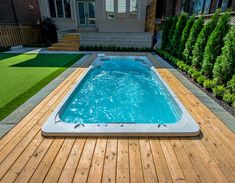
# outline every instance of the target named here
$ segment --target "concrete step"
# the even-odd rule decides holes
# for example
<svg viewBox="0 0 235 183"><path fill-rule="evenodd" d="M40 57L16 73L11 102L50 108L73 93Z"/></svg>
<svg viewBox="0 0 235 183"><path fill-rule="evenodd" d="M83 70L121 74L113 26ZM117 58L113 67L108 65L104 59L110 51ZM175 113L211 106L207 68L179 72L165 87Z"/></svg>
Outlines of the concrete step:
<svg viewBox="0 0 235 183"><path fill-rule="evenodd" d="M80 38L72 38L68 37L67 39L67 37L65 38L59 39L62 41L80 41Z"/></svg>
<svg viewBox="0 0 235 183"><path fill-rule="evenodd" d="M55 43L51 46L56 47L78 47L81 45L79 44L72 44L68 43L70 44L64 43Z"/></svg>
<svg viewBox="0 0 235 183"><path fill-rule="evenodd" d="M52 47L54 46L50 47L47 49L50 51L79 51L79 48L69 47Z"/></svg>
<svg viewBox="0 0 235 183"><path fill-rule="evenodd" d="M63 44L80 44L80 41L72 40L59 40L58 43Z"/></svg>
<svg viewBox="0 0 235 183"><path fill-rule="evenodd" d="M64 33L63 38L79 38L81 36L77 33L71 33L69 34L65 34Z"/></svg>

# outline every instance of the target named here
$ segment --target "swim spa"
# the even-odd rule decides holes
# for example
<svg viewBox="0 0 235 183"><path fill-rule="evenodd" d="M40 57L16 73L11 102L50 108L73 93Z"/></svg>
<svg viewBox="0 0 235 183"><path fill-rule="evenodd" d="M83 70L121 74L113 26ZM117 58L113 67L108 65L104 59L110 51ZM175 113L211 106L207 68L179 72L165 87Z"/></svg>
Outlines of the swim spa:
<svg viewBox="0 0 235 183"><path fill-rule="evenodd" d="M198 125L182 104L174 93L163 80L151 63L147 56L107 56L103 55L97 57L88 69L83 73L78 81L54 111L42 127L42 134L48 136L194 136L199 134L200 130Z"/></svg>

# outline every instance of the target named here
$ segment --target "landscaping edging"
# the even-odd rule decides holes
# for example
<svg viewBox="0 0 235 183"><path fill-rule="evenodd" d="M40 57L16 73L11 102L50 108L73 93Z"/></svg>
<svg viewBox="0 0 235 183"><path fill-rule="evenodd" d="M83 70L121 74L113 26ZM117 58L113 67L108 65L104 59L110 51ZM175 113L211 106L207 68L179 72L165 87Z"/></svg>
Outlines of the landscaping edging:
<svg viewBox="0 0 235 183"><path fill-rule="evenodd" d="M188 89L206 106L230 129L234 134L235 132L235 117L227 111L220 105L210 97L203 91L200 89L193 83L182 74L175 68L165 60L163 58L156 54L155 56L158 61L162 64L166 66L166 68L169 68L169 71Z"/></svg>
<svg viewBox="0 0 235 183"><path fill-rule="evenodd" d="M80 64L90 56L91 55L85 55L62 73L57 77L53 80L36 94L19 107L13 112L5 118L4 119L0 121L0 139L8 132L18 123L34 108L60 84L73 72L75 71Z"/></svg>

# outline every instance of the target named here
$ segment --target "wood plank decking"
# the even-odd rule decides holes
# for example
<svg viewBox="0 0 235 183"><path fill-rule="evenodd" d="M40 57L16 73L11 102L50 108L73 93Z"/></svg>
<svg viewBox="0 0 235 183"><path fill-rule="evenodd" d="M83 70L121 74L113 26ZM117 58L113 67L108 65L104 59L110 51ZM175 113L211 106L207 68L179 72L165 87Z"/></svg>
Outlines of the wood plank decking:
<svg viewBox="0 0 235 183"><path fill-rule="evenodd" d="M77 137L57 138L41 136L40 128L47 118L73 85L90 63L87 62L77 69L35 108L15 127L5 136L0 141L0 182L17 182L21 183L26 182L94 182L118 182L122 183L129 182L217 182L235 182L235 135L207 108L188 90L164 67L157 67L158 71L200 125L202 133L197 137L176 137L172 138L164 137L91 137L87 138Z"/></svg>

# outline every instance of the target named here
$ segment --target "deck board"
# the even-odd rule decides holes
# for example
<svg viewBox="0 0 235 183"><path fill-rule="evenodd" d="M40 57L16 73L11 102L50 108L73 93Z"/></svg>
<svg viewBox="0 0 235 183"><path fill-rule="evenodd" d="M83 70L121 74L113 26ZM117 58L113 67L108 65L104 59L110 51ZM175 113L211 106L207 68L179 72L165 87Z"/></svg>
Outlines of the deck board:
<svg viewBox="0 0 235 183"><path fill-rule="evenodd" d="M72 87L82 73L88 68L90 61L83 63L54 90L19 123L6 135L0 141L0 182L58 182L118 182L122 183L135 182L235 182L235 136L232 131L228 129L220 119L214 114L178 80L171 74L167 68L161 67L160 63L153 62L159 73L179 98L201 127L202 133L197 137L178 137L171 138L163 137L159 138L155 137L116 137L102 138L91 137L87 138L83 137L54 138L41 136L40 128L45 121L62 99Z"/></svg>

